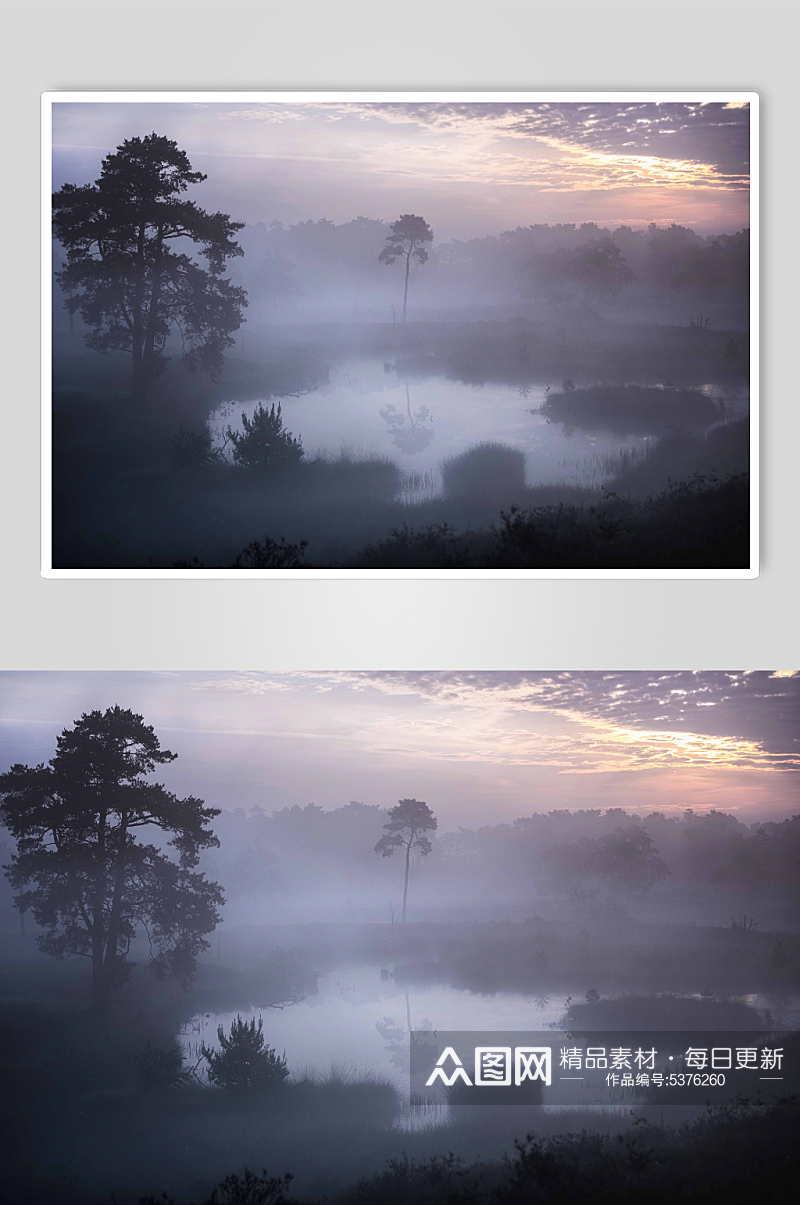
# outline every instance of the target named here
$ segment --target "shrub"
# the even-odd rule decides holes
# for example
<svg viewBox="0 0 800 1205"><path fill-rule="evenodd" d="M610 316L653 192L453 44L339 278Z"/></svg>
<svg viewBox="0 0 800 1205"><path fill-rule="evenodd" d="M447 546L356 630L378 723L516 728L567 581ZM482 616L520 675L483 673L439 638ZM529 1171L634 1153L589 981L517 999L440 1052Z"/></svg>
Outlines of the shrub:
<svg viewBox="0 0 800 1205"><path fill-rule="evenodd" d="M590 431L606 430L627 435L663 434L673 427L696 431L705 429L720 418L718 403L695 388L662 388L634 384L622 385L597 385L577 389L571 381L565 381L560 392L549 392L539 412L552 422L561 422L567 427Z"/></svg>
<svg viewBox="0 0 800 1205"><path fill-rule="evenodd" d="M189 1073L183 1068L181 1051L177 1048L165 1048L154 1046L148 1041L143 1051L135 1057L143 1087L147 1089L161 1089L185 1086L191 1078Z"/></svg>
<svg viewBox="0 0 800 1205"><path fill-rule="evenodd" d="M307 541L301 541L297 544L288 544L282 536L278 543L265 534L263 542L254 541L247 545L237 557L231 568L252 569L301 568Z"/></svg>
<svg viewBox="0 0 800 1205"><path fill-rule="evenodd" d="M180 569L202 569L206 567L204 562L200 561L195 555L191 560L184 558L173 563L172 567Z"/></svg>
<svg viewBox="0 0 800 1205"><path fill-rule="evenodd" d="M471 1205L486 1202L488 1198L475 1188L481 1174L478 1165L469 1165L452 1153L431 1156L421 1161L413 1160L405 1152L400 1159L390 1159L384 1169L369 1179L362 1179L350 1190L340 1195L339 1200L345 1205L355 1202L365 1205L404 1205L412 1201L420 1205Z"/></svg>
<svg viewBox="0 0 800 1205"><path fill-rule="evenodd" d="M246 1167L243 1176L232 1174L224 1178L214 1189L203 1205L292 1205L292 1201L286 1194L293 1176L289 1173L279 1178L270 1177L264 1168L260 1176ZM149 1196L140 1200L140 1205L177 1205L174 1199L165 1193L158 1197Z"/></svg>
<svg viewBox="0 0 800 1205"><path fill-rule="evenodd" d="M695 473L683 482L671 482L663 492L641 500L625 499L607 492L595 506L579 506L566 503L521 509L514 504L501 514L501 523L486 530L459 531L445 522L419 530L405 526L392 530L387 538L367 546L345 563L350 568L603 568L745 568L749 562L749 482L746 474L735 474L723 481Z"/></svg>
<svg viewBox="0 0 800 1205"><path fill-rule="evenodd" d="M445 495L449 497L463 497L486 498L505 497L525 489L525 454L519 450L495 441L485 441L456 456L450 457L443 461L441 467Z"/></svg>
<svg viewBox="0 0 800 1205"><path fill-rule="evenodd" d="M779 1205L796 1200L798 1164L796 1135L800 1114L798 1097L785 1097L773 1102L742 1098L708 1109L702 1117L679 1125L655 1124L639 1115L623 1133L566 1132L550 1135L528 1134L505 1159L467 1161L453 1154L436 1154L417 1162L406 1155L389 1161L383 1169L336 1195L337 1205L469 1205L607 1205L670 1205L677 1200L693 1205L708 1205L713 1201L749 1201L755 1197ZM245 1170L244 1177L228 1176L202 1205L291 1205L285 1194L292 1176L277 1180ZM166 1195L141 1199L140 1205L175 1205L174 1199Z"/></svg>
<svg viewBox="0 0 800 1205"><path fill-rule="evenodd" d="M350 500L381 500L392 503L401 488L401 474L397 465L391 458L372 455L363 455L343 449L334 459L319 459L304 462L309 473L309 491L328 491L332 496Z"/></svg>
<svg viewBox="0 0 800 1205"><path fill-rule="evenodd" d="M348 567L382 568L387 567L408 568L433 567L458 568L475 564L471 549L473 538L470 532L459 534L448 522L438 523L421 530L410 529L405 523L401 528L392 529L387 538L373 545L369 545L348 562Z"/></svg>
<svg viewBox="0 0 800 1205"><path fill-rule="evenodd" d="M622 1030L626 1029L651 1030L757 1030L763 1027L763 1018L758 1010L737 1000L697 998L670 993L634 994L603 998L596 989L590 988L586 994L586 1002L571 1002L565 1021L571 1030Z"/></svg>
<svg viewBox="0 0 800 1205"><path fill-rule="evenodd" d="M242 412L243 432L237 432L229 427L225 433L233 446L233 457L236 462L248 468L261 471L285 467L296 463L305 455L300 441L284 429L280 403L276 408L274 403L269 409L259 404L250 419Z"/></svg>
<svg viewBox="0 0 800 1205"><path fill-rule="evenodd" d="M218 451L212 448L211 433L206 429L195 429L187 428L181 425L177 433L169 439L175 463L178 467L193 469L206 467L218 461L219 457Z"/></svg>
<svg viewBox="0 0 800 1205"><path fill-rule="evenodd" d="M211 1083L229 1091L251 1093L267 1090L283 1083L289 1074L285 1056L278 1056L275 1050L267 1044L263 1035L263 1020L260 1016L257 1022L253 1017L249 1023L238 1015L231 1024L230 1033L227 1037L221 1024L218 1028L217 1033L221 1049L217 1051L208 1048L204 1042L201 1046L201 1053L208 1063L208 1078Z"/></svg>
<svg viewBox="0 0 800 1205"><path fill-rule="evenodd" d="M770 964L774 967L781 969L787 966L789 962L789 952L786 943L777 938L773 945L770 958Z"/></svg>
<svg viewBox="0 0 800 1205"><path fill-rule="evenodd" d="M502 516L502 527L495 530L495 543L485 563L492 568L534 567L633 568L712 568L745 567L749 561L749 482L745 475L735 475L724 481L697 474L683 482L671 483L665 491L642 501L626 500L608 493L598 505L586 508L567 505L519 510L513 507Z"/></svg>

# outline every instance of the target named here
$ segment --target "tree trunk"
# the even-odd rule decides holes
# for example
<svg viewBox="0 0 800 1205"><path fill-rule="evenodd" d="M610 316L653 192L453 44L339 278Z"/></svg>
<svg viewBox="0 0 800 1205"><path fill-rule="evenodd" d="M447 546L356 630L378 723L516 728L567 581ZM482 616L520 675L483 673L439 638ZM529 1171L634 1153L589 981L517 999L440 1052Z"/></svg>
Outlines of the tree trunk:
<svg viewBox="0 0 800 1205"><path fill-rule="evenodd" d="M163 239L163 230L159 227L157 242L152 272L152 278L149 302L147 327L144 336L143 368L144 378L144 385L153 376L154 360L155 353L154 349L156 328L161 290L161 274Z"/></svg>
<svg viewBox="0 0 800 1205"><path fill-rule="evenodd" d="M94 1008L103 1009L107 1008L109 995L108 978L103 961L102 938L98 941L93 934L92 941L92 1003Z"/></svg>
<svg viewBox="0 0 800 1205"><path fill-rule="evenodd" d="M101 811L98 827L98 834L92 906L91 938L92 960L92 989L93 1003L95 1007L102 1008L106 1006L108 995L104 970L104 941L105 863L105 831L106 813Z"/></svg>
<svg viewBox="0 0 800 1205"><path fill-rule="evenodd" d="M136 346L135 337L134 335L133 362L133 374L132 381L134 394L140 397L144 395L145 379L142 362L141 348Z"/></svg>
<svg viewBox="0 0 800 1205"><path fill-rule="evenodd" d="M119 831L119 846L117 852L115 864L115 878L109 919L108 934L105 943L104 972L104 980L110 984L113 980L119 936L119 929L122 898L124 887L126 864L126 856L127 818L123 812L121 825Z"/></svg>
<svg viewBox="0 0 800 1205"><path fill-rule="evenodd" d="M410 265L410 260L411 250L409 250L406 262L405 282L403 308L403 315L402 320L404 324L406 322L407 300Z"/></svg>
<svg viewBox="0 0 800 1205"><path fill-rule="evenodd" d="M144 256L145 226L142 220L139 225L137 252L136 283L134 292L132 322L133 389L137 396L143 396L146 379L144 365L144 344L143 311L145 263Z"/></svg>
<svg viewBox="0 0 800 1205"><path fill-rule="evenodd" d="M407 898L410 858L411 842L408 842L406 849L405 874L403 899L402 912L402 923L406 923Z"/></svg>

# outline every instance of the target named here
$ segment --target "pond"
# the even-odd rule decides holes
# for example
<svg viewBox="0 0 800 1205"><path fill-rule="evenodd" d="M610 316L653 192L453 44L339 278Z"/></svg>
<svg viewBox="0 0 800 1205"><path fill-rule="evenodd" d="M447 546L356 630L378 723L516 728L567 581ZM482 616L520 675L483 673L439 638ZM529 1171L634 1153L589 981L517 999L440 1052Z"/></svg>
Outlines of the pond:
<svg viewBox="0 0 800 1205"><path fill-rule="evenodd" d="M323 1074L333 1065L349 1073L369 1072L390 1075L402 1084L407 1075L407 1035L410 1029L433 1028L475 1030L511 1029L530 1030L557 1023L565 1008L566 993L559 992L546 996L525 996L508 992L484 995L443 985L403 988L391 977L383 978L379 967L341 967L319 977L317 993L283 1008L242 1007L238 1012L247 1019L263 1016L265 1040L286 1057L293 1075L307 1067ZM194 1063L193 1052L202 1040L216 1049L218 1025L228 1031L237 1011L195 1017L182 1028L181 1040L187 1059Z"/></svg>
<svg viewBox="0 0 800 1205"><path fill-rule="evenodd" d="M642 451L653 437L569 428L538 413L553 382L534 383L521 386L497 384L475 385L438 376L405 380L384 361L363 359L346 361L331 370L328 383L309 394L280 398L285 428L302 441L307 455L334 456L343 449L355 455L392 457L405 475L404 494L417 500L440 492L440 461L485 440L496 440L525 452L527 459L526 475L528 486L552 484L599 485L613 474L608 459L623 450ZM216 447L223 446L227 426L241 431L241 413L251 416L259 402L227 400L212 412L208 424ZM747 400L716 384L698 386L705 395L724 399L728 418L741 411Z"/></svg>
<svg viewBox="0 0 800 1205"><path fill-rule="evenodd" d="M263 1016L265 1040L286 1058L293 1077L307 1068L319 1076L334 1066L349 1075L368 1073L390 1076L402 1091L408 1088L408 1034L410 1030L525 1031L558 1030L569 1000L582 1001L585 987L568 984L539 995L499 991L493 994L481 994L443 984L403 987L377 966L341 966L318 978L318 992L284 1008L262 1008L245 1005L238 1011L246 1019ZM181 1040L188 1065L197 1062L196 1051L201 1041L218 1048L217 1028L220 1024L227 1033L237 1012L199 1015L184 1025ZM778 1000L753 994L739 999L763 1013L769 1006L775 1027L796 1026L798 1001L793 996Z"/></svg>

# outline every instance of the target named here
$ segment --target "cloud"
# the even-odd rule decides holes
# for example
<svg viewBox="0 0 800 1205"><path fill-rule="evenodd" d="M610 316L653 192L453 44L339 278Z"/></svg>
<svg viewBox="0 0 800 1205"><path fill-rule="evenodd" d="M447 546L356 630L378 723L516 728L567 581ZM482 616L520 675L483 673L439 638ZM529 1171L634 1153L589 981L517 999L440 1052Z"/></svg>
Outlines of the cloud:
<svg viewBox="0 0 800 1205"><path fill-rule="evenodd" d="M408 794L433 800L451 824L489 822L556 807L626 806L644 810L717 807L759 820L797 812L800 676L784 671L691 672L421 671L253 671L0 673L4 723L0 723L0 769L18 761L33 765L53 757L56 735L84 711L119 704L142 714L179 759L163 772L170 789L203 797L216 807L258 803L269 808L315 800L327 806L356 797L387 805Z"/></svg>
<svg viewBox="0 0 800 1205"><path fill-rule="evenodd" d="M292 689L291 683L287 679L265 674L240 674L233 677L212 678L189 682L190 690L213 690L258 695L276 692L286 692Z"/></svg>
<svg viewBox="0 0 800 1205"><path fill-rule="evenodd" d="M274 103L220 111L217 118L228 123L239 120L270 125L326 119L349 125L352 141L365 143L365 132L355 124L413 127L413 139L368 147L365 166L372 170L410 173L420 178L496 184L536 184L548 191L608 190L629 185L749 189L749 108L718 103L550 103L542 104L475 102L353 102ZM524 153L503 149L508 144L523 148ZM419 137L426 134L440 135L437 142Z"/></svg>
<svg viewBox="0 0 800 1205"><path fill-rule="evenodd" d="M174 137L210 178L197 192L200 199L251 222L273 217L292 222L322 215L343 222L359 212L386 219L398 205L424 208L440 238L469 238L536 221L597 221L619 225L675 221L718 233L747 226L749 109L723 104L648 103L344 102L251 103L182 104L178 102L100 104L60 103L54 108L55 180L95 179L97 151L109 151L124 138L156 128Z"/></svg>
<svg viewBox="0 0 800 1205"><path fill-rule="evenodd" d="M719 103L621 102L599 102L585 103L441 103L381 104L363 107L380 113L387 120L409 122L428 128L456 130L478 129L515 138L535 138L603 153L621 153L663 156L716 166L722 174L745 174L749 163L749 107Z"/></svg>
<svg viewBox="0 0 800 1205"><path fill-rule="evenodd" d="M366 746L391 756L402 754L440 760L485 761L511 765L549 766L573 774L654 769L699 769L793 771L800 769L800 744L796 737L800 694L800 681L766 672L577 673L361 671L300 671L277 675L236 675L194 683L194 688L255 694L274 690L278 681L290 681L294 690L316 693L338 691L340 701L331 700L330 707L344 706L346 694L374 693L423 705L423 713L395 709L363 724L358 738ZM559 722L536 727L537 715Z"/></svg>
<svg viewBox="0 0 800 1205"><path fill-rule="evenodd" d="M715 166L681 159L639 154L601 152L552 142L548 145L559 153L553 158L532 158L491 147L459 151L442 144L421 148L412 142L373 147L361 157L363 168L372 173L413 175L416 179L439 183L469 183L500 186L535 186L539 192L604 191L622 188L750 188L747 175L726 175Z"/></svg>

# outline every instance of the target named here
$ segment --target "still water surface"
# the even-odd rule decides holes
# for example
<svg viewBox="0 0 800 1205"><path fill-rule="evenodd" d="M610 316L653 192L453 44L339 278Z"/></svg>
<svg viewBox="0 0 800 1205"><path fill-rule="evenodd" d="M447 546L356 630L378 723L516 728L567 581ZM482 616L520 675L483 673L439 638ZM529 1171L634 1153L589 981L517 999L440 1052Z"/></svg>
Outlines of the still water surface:
<svg viewBox="0 0 800 1205"><path fill-rule="evenodd" d="M552 381L520 386L491 384L477 385L436 377L404 381L382 361L361 359L346 362L331 370L329 382L310 394L280 399L285 428L302 441L307 454L335 455L342 449L358 454L392 457L404 473L418 474L417 491L433 495L440 490L439 462L484 440L496 440L522 450L527 456L527 485L566 483L577 485L599 484L611 475L604 459L624 449L646 448L651 437L624 436L617 433L567 429L537 413ZM222 446L228 425L240 431L242 411L250 417L259 401L238 402L232 399L219 405L210 416L209 427L216 446ZM724 388L710 383L700 388L713 397L724 397L730 413L740 405L740 399L727 396Z"/></svg>
<svg viewBox="0 0 800 1205"><path fill-rule="evenodd" d="M285 1056L293 1074L307 1067L323 1073L333 1065L349 1071L372 1071L396 1077L401 1085L408 1073L407 1034L410 1029L491 1030L500 1029L535 1030L558 1021L564 1011L566 993L559 992L548 996L525 996L508 992L484 995L443 985L428 985L405 990L391 978L382 980L380 968L358 966L337 969L319 978L317 993L282 1009L244 1007L238 1012L246 1019L263 1016L265 1040ZM227 1033L237 1011L196 1017L184 1026L181 1040L188 1059L201 1040L217 1048L217 1027L221 1024ZM403 1040L393 1037L392 1031L403 1031Z"/></svg>
<svg viewBox="0 0 800 1205"><path fill-rule="evenodd" d="M319 978L317 993L282 1009L246 1006L239 1010L244 1019L263 1017L265 1040L286 1058L293 1076L305 1068L324 1074L332 1065L353 1073L369 1072L392 1076L402 1090L407 1084L408 1062L408 1033L410 1029L535 1031L549 1028L558 1029L569 998L581 1002L586 987L572 984L538 996L501 991L486 995L439 984L415 986L407 990L390 978L382 978L379 966L353 966L337 968ZM237 1012L202 1015L185 1024L181 1039L188 1062L193 1063L192 1053L201 1040L217 1048L217 1026L222 1025L226 1033ZM762 1011L770 1006L776 1026L796 1026L798 999L788 997L780 1003L753 993L742 998L745 1003Z"/></svg>

